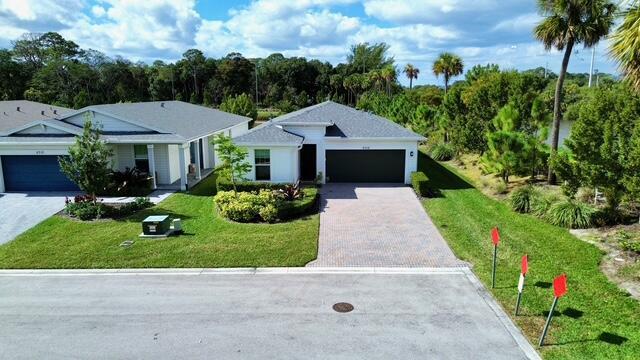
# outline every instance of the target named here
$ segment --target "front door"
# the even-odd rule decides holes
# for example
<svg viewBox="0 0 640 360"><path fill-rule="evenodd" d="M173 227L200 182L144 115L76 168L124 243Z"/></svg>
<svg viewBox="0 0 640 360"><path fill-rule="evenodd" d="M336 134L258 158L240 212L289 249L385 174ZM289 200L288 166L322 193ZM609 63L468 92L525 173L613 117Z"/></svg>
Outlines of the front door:
<svg viewBox="0 0 640 360"><path fill-rule="evenodd" d="M300 151L300 179L303 181L314 181L317 175L316 168L316 144L305 144Z"/></svg>

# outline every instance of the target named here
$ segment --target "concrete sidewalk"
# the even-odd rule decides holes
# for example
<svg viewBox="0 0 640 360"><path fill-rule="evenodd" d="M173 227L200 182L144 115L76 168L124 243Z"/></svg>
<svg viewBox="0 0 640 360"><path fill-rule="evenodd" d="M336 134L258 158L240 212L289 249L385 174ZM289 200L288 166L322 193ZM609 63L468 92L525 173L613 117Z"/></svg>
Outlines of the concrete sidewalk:
<svg viewBox="0 0 640 360"><path fill-rule="evenodd" d="M268 358L355 359L439 358L456 359L538 359L538 355L468 269L434 269L342 268L294 269L195 269L51 271L39 270L0 271L0 359L131 358L154 359L180 358L260 359ZM349 302L355 309L348 313L337 313L331 307L337 302Z"/></svg>

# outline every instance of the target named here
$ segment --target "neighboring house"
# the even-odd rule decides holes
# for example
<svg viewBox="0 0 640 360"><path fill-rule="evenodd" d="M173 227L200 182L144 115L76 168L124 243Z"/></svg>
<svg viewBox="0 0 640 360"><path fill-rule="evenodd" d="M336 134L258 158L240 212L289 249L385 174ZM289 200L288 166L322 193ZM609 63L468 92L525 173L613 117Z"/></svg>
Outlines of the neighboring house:
<svg viewBox="0 0 640 360"><path fill-rule="evenodd" d="M281 116L257 127L244 134L234 138L236 144L249 149L249 160L253 167L247 178L257 181L279 182L312 181L317 179L321 182L410 183L410 173L417 170L418 142L425 140L425 138L387 119L343 105L328 101Z"/></svg>
<svg viewBox="0 0 640 360"><path fill-rule="evenodd" d="M65 191L78 189L60 170L57 158L68 154L68 147L75 143L75 136L82 133L82 127L87 116L101 128L102 139L114 149L112 168L122 170L135 167L148 172L153 176L153 188L160 186L186 189L190 179L199 180L203 172L216 166L216 156L211 142L214 136L221 133L231 136L238 136L247 132L251 119L205 107L177 101L108 104L91 106L78 110L72 110L29 101L0 101L0 191Z"/></svg>

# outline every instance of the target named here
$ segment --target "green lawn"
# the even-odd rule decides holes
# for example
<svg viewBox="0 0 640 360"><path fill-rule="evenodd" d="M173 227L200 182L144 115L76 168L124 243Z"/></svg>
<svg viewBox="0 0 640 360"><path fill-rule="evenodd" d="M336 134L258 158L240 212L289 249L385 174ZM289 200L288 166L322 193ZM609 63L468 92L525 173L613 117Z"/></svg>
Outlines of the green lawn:
<svg viewBox="0 0 640 360"><path fill-rule="evenodd" d="M513 314L517 293L516 285L518 279L521 256L526 253L530 259L530 269L521 307L521 315L514 319L532 343L536 345L553 298L553 293L550 284L555 276L565 272L568 277L569 291L567 296L561 299L544 347L540 350L545 358L604 359L638 358L640 354L640 304L607 280L598 267L603 254L595 247L573 237L567 230L553 226L528 215L521 215L511 211L507 205L487 197L466 182L450 169L428 158L421 153L419 166L441 191L441 197L424 200L424 206L458 257L473 264L473 270L488 289L491 285L492 246L490 239L490 228L500 226L503 240L499 248L496 289L490 290L509 314Z"/></svg>
<svg viewBox="0 0 640 360"><path fill-rule="evenodd" d="M124 220L107 220L95 222L81 222L58 216L53 216L21 235L13 241L0 247L0 268L130 268L153 267L219 267L302 266L316 258L319 221L318 215L280 224L241 224L228 222L216 215L212 197L215 192L215 176L210 176L188 193L176 193L158 205ZM151 214L166 214L183 219L184 235L163 240L137 239L141 229L140 220ZM129 239L136 240L131 248L123 248L118 245Z"/></svg>

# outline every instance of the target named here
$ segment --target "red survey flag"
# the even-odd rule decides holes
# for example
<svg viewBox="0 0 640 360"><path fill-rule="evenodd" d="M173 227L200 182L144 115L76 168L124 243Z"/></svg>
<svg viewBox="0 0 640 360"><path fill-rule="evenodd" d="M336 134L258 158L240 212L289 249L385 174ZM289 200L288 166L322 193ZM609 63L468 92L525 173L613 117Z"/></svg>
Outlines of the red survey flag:
<svg viewBox="0 0 640 360"><path fill-rule="evenodd" d="M496 246L497 246L500 241L500 235L499 231L497 227L494 227L491 232L492 241L495 247Z"/></svg>
<svg viewBox="0 0 640 360"><path fill-rule="evenodd" d="M562 274L554 279L553 283L554 293L555 297L559 298L563 296L567 293L567 278L566 274Z"/></svg>
<svg viewBox="0 0 640 360"><path fill-rule="evenodd" d="M528 271L528 257L529 256L525 255L522 257L521 270L521 274L526 275Z"/></svg>

